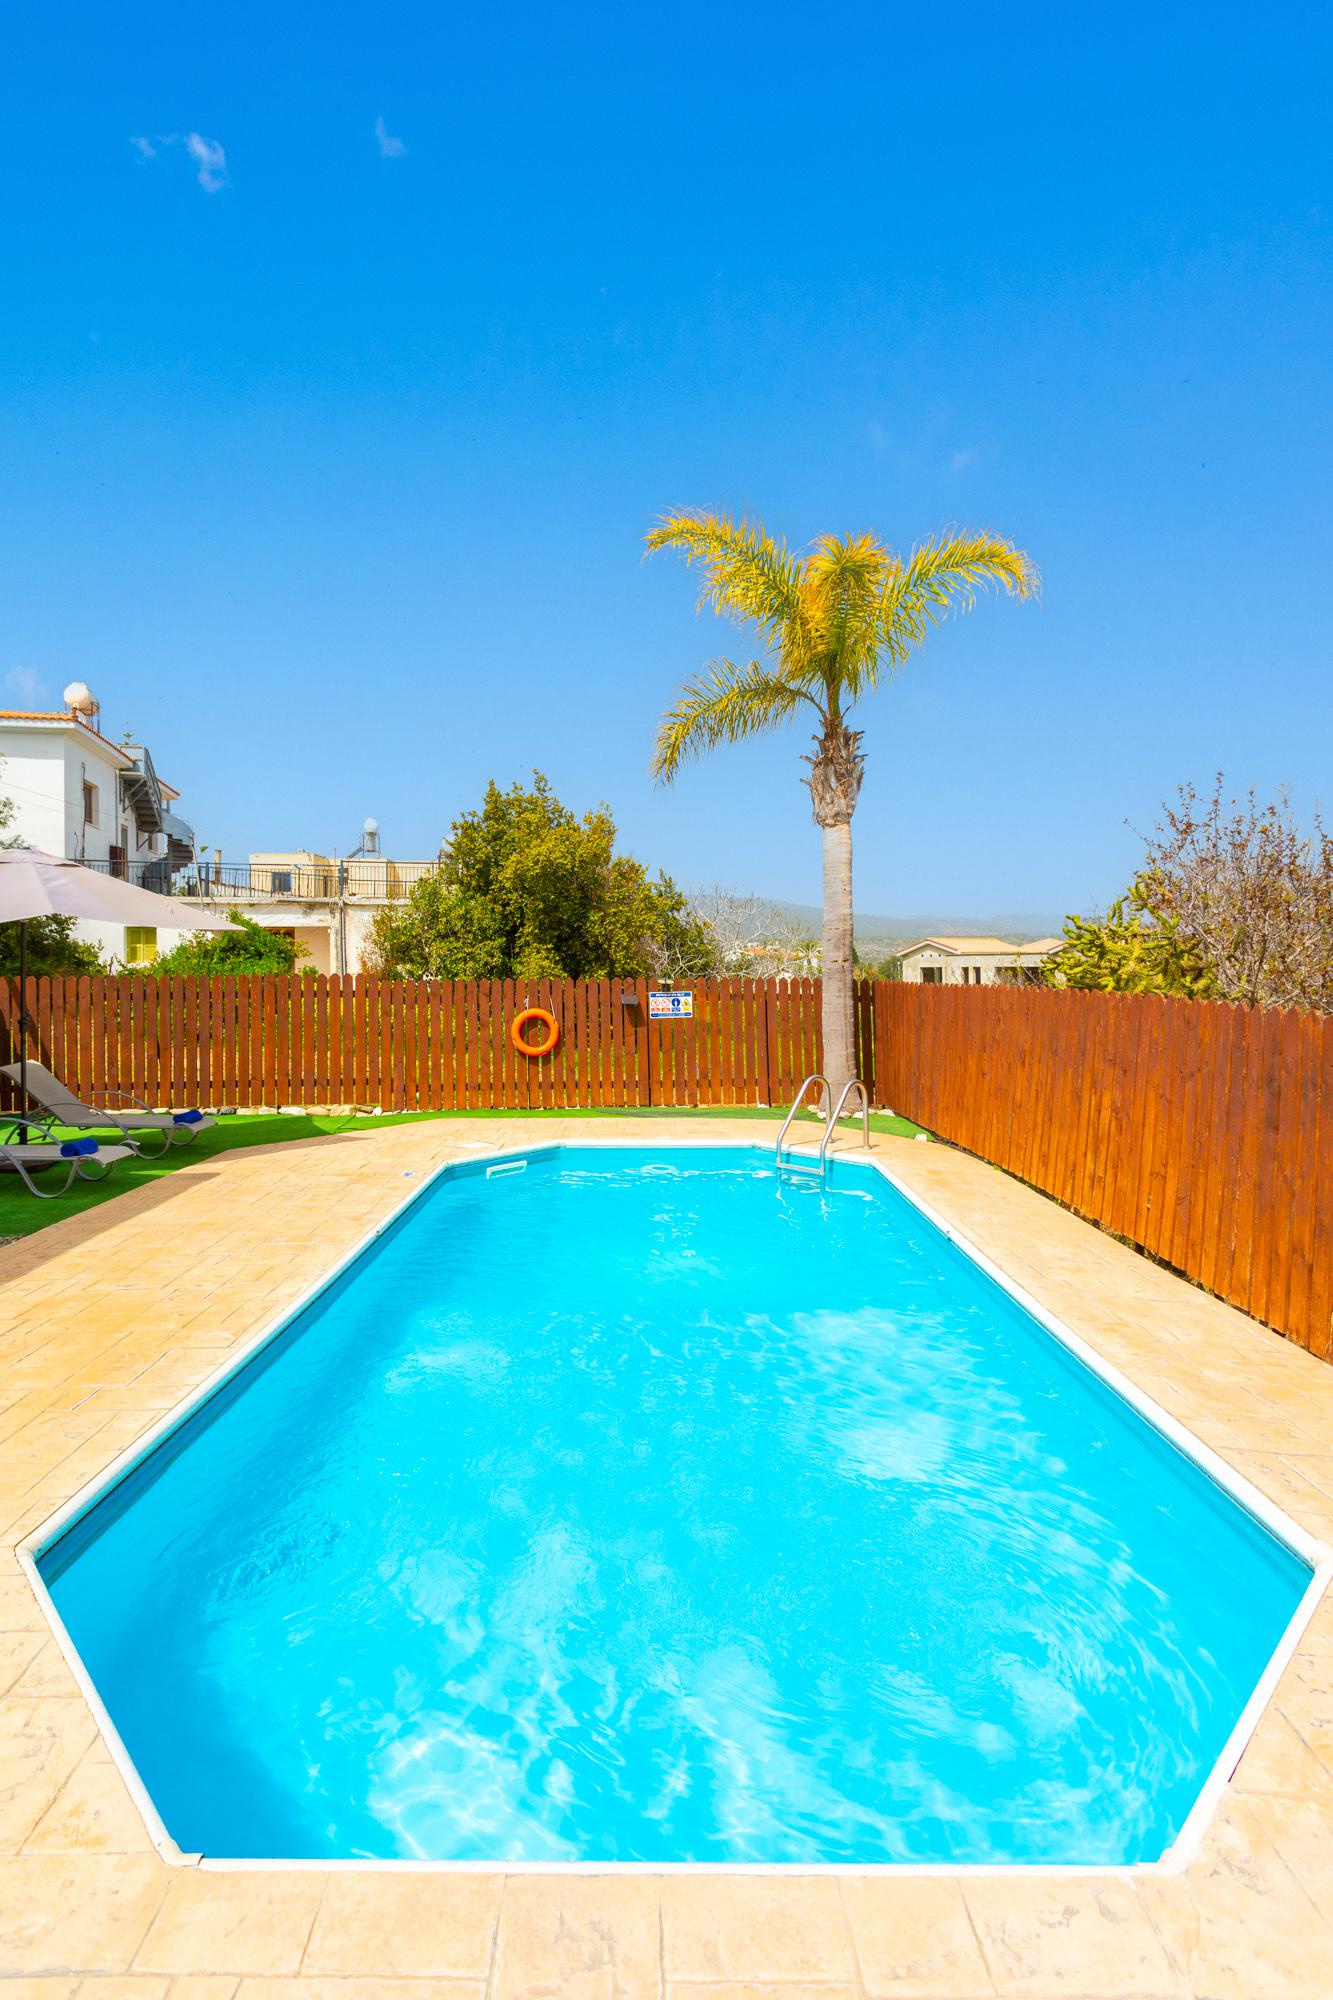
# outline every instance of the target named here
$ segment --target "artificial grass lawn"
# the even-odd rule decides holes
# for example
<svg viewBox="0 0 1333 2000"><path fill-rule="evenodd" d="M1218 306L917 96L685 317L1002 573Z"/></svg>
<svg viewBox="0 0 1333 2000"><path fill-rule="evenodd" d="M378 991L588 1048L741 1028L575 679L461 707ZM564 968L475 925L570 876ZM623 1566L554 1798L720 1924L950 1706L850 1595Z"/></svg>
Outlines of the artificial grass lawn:
<svg viewBox="0 0 1333 2000"><path fill-rule="evenodd" d="M65 1195L43 1200L32 1195L16 1173L0 1172L0 1240L23 1236L114 1198L163 1175L237 1148L286 1142L354 1130L371 1130L430 1118L479 1119L523 1117L628 1118L714 1117L770 1121L781 1112L763 1106L705 1107L606 1107L601 1109L479 1110L374 1115L244 1113L220 1114L217 1126L184 1146L174 1146L163 1158L132 1157L117 1163L99 1183L76 1181ZM902 1117L871 1113L871 1130L911 1138L922 1129ZM805 1123L808 1128L820 1122L813 1113ZM115 1143L115 1135L108 1131L107 1143ZM84 1136L60 1131L59 1137Z"/></svg>

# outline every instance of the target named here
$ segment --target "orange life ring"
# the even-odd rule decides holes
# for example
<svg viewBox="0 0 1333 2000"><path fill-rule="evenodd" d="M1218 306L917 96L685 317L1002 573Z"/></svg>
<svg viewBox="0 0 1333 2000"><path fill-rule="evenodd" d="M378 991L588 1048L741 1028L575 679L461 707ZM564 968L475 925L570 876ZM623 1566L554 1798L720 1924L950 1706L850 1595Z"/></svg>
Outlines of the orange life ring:
<svg viewBox="0 0 1333 2000"><path fill-rule="evenodd" d="M560 1030L556 1017L548 1010L538 1007L529 1007L519 1011L514 1018L511 1028L511 1039L517 1050L528 1057L540 1057L551 1053L559 1042ZM537 1042L529 1042L522 1032L529 1021L537 1021L543 1023L546 1029L545 1039Z"/></svg>

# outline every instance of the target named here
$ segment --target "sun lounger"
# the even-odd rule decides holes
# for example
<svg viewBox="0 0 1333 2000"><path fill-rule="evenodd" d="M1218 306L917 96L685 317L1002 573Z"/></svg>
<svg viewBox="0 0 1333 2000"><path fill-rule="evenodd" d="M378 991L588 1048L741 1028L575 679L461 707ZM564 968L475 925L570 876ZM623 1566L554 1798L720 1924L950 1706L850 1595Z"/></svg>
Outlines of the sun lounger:
<svg viewBox="0 0 1333 2000"><path fill-rule="evenodd" d="M115 1130L127 1145L149 1157L149 1149L144 1142L149 1135L157 1135L162 1144L152 1149L152 1156L160 1156L173 1144L185 1144L217 1121L198 1110L156 1113L133 1095L113 1089L88 1095L117 1099L115 1107L83 1102L43 1065L29 1060L26 1070L28 1095L41 1107L48 1123L81 1131ZM0 1066L0 1073L18 1082L19 1064Z"/></svg>
<svg viewBox="0 0 1333 2000"><path fill-rule="evenodd" d="M103 1179L117 1161L131 1157L133 1149L125 1144L103 1146L91 1137L62 1142L30 1139L23 1134L35 1129L28 1120L10 1118L7 1124L0 1122L0 1171L16 1171L31 1193L41 1198L55 1198L67 1192L75 1178L95 1181ZM66 1170L58 1186L38 1187L34 1176L62 1168Z"/></svg>

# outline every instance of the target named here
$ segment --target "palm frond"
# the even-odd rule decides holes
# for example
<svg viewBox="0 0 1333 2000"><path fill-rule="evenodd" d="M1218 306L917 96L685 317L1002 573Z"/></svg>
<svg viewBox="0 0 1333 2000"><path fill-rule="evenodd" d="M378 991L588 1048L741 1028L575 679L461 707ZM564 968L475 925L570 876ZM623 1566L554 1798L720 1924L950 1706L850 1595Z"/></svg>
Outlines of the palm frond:
<svg viewBox="0 0 1333 2000"><path fill-rule="evenodd" d="M698 609L709 607L722 616L755 621L769 641L801 613L801 567L782 541L771 537L762 525L703 510L686 510L665 516L646 538L647 554L670 548L703 571Z"/></svg>
<svg viewBox="0 0 1333 2000"><path fill-rule="evenodd" d="M651 769L657 780L669 783L684 763L719 744L737 742L781 724L805 702L821 713L819 703L807 690L771 672L756 660L741 668L728 659L714 659L682 691L674 707L666 713L660 724Z"/></svg>
<svg viewBox="0 0 1333 2000"><path fill-rule="evenodd" d="M842 594L872 587L883 580L885 572L892 562L888 552L876 536L867 533L847 537L823 536L817 539L805 565L805 577L817 588Z"/></svg>
<svg viewBox="0 0 1333 2000"><path fill-rule="evenodd" d="M970 610L980 594L995 588L1024 598L1037 594L1040 585L1039 572L1029 556L1007 540L984 532L952 535L919 543L906 563L896 567L886 580L879 609L879 643L897 664L949 612Z"/></svg>
<svg viewBox="0 0 1333 2000"><path fill-rule="evenodd" d="M866 534L842 538L830 536L820 538L804 565L803 580L811 652L820 663L821 675L831 688L836 680L853 699L873 670L879 646L878 609L886 581L895 569L895 560L876 536Z"/></svg>

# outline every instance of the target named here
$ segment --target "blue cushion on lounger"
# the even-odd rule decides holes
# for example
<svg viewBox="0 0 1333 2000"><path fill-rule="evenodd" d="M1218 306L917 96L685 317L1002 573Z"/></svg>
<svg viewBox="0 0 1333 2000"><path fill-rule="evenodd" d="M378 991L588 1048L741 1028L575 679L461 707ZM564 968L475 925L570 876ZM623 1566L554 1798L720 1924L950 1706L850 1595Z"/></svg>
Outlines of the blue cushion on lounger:
<svg viewBox="0 0 1333 2000"><path fill-rule="evenodd" d="M61 1157L74 1158L95 1154L98 1150L98 1142L95 1138L87 1137L64 1142L60 1146Z"/></svg>
<svg viewBox="0 0 1333 2000"><path fill-rule="evenodd" d="M173 1123L179 1125L193 1124L201 1121L205 1115L198 1109L191 1109L173 1115Z"/></svg>

